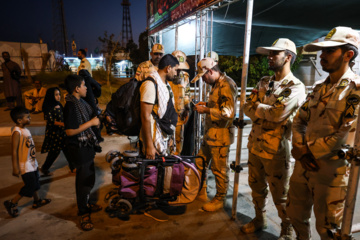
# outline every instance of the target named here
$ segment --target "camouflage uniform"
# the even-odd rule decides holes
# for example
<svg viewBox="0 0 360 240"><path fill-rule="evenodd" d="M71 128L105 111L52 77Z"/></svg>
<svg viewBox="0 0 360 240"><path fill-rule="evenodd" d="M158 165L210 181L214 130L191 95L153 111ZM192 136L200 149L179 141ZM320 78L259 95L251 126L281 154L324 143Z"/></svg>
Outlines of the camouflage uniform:
<svg viewBox="0 0 360 240"><path fill-rule="evenodd" d="M360 77L355 74L349 69L341 78L337 83L331 86L328 79L316 82L313 88L313 92L309 94L305 102L300 108L294 120L293 131L293 147L299 149L307 147L315 159L320 168L318 171L306 171L302 166L300 162L296 160L294 171L290 180L290 187L287 205L287 213L290 218L299 239L311 239L310 224L311 209L313 205L316 219L316 227L321 239L333 239L328 236L327 231L339 227L342 219L345 197L347 189L349 164L345 159L339 159L337 153L343 143L353 145L360 98Z"/></svg>
<svg viewBox="0 0 360 240"><path fill-rule="evenodd" d="M85 58L84 57L81 61L81 62L78 68L77 74L79 74L79 71L83 69L87 70L90 74L92 77L92 71L90 62Z"/></svg>
<svg viewBox="0 0 360 240"><path fill-rule="evenodd" d="M207 103L207 107L210 108L210 114L207 114L205 120L205 131L204 140L198 155L203 156L206 162L206 168L208 165L210 160L212 159L211 170L215 176L217 193L215 197L223 201L227 192L229 180L229 167L227 162L230 144L232 144L234 140L234 132L235 128L232 123L236 112L237 86L235 82L224 74L222 74L219 79L212 88L209 95L209 99ZM196 164L200 174L201 174L203 167L202 161L197 158ZM206 185L203 186L206 190Z"/></svg>
<svg viewBox="0 0 360 240"><path fill-rule="evenodd" d="M190 103L190 92L189 79L189 75L187 72L181 71L180 75L181 79L180 77L181 82L177 84L174 84L174 82L169 82L169 86L170 85L174 95L175 103L175 109L178 114L178 122L177 122L175 135L176 139L176 150L175 155L179 155L181 153L183 145L184 126L185 122L186 124L187 118L183 117L183 115L185 111L189 111L190 107L189 105Z"/></svg>
<svg viewBox="0 0 360 240"><path fill-rule="evenodd" d="M265 212L265 208L269 186L279 216L283 222L289 222L285 212L288 186L290 175L290 141L292 121L298 108L302 103L305 98L305 85L290 72L286 77L279 81L274 81L275 76L269 77L263 77L246 101L244 108L245 114L250 117L253 123L248 143L249 155L248 165L249 169L249 184L252 190L252 197L256 212ZM256 108L255 103L260 103Z"/></svg>
<svg viewBox="0 0 360 240"><path fill-rule="evenodd" d="M138 81L142 81L146 79L152 71L153 72L154 72L158 70L158 67L154 66L150 59L149 61L142 62L138 67L136 72L135 77Z"/></svg>

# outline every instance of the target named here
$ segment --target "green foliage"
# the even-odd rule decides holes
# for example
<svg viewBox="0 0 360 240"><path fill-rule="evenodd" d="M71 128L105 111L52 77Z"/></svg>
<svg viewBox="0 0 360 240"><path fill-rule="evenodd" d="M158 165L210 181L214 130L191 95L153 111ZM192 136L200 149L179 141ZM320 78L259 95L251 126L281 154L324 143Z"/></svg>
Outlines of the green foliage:
<svg viewBox="0 0 360 240"><path fill-rule="evenodd" d="M268 65L267 56L261 55L251 55L249 61L248 76L247 83L247 87L255 87L260 78L264 76L270 76L274 74L271 70L268 69ZM220 69L233 79L240 88L241 85L242 70L243 62L243 56L238 57L232 56L220 56L219 61L219 65ZM298 51L298 55L294 63L291 67L292 72L297 69L302 58L301 51Z"/></svg>
<svg viewBox="0 0 360 240"><path fill-rule="evenodd" d="M58 86L64 83L64 79L70 74L72 74L72 72L68 71L60 71L58 72L41 72L33 76L33 81L38 80L40 80L42 83L46 88Z"/></svg>
<svg viewBox="0 0 360 240"><path fill-rule="evenodd" d="M92 71L93 78L97 81L102 84L106 84L107 80L107 71L102 67L97 70ZM116 78L112 75L110 75L110 82L112 82L116 80Z"/></svg>
<svg viewBox="0 0 360 240"><path fill-rule="evenodd" d="M114 68L115 61L114 56L117 53L121 52L125 50L121 45L119 41L119 36L117 39L114 34L108 35L106 30L104 33L104 37L99 37L98 40L103 43L101 51L104 55L106 62L106 70L107 78L106 76L108 86L110 86L110 83L111 69Z"/></svg>

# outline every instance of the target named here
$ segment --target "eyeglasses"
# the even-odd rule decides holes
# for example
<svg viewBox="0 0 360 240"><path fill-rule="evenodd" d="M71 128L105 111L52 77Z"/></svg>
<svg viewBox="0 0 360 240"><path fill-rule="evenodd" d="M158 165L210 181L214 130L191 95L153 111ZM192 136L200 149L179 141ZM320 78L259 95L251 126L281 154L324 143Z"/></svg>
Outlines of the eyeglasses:
<svg viewBox="0 0 360 240"><path fill-rule="evenodd" d="M154 54L154 55L159 56L163 56L163 53L157 53L159 52L155 53Z"/></svg>

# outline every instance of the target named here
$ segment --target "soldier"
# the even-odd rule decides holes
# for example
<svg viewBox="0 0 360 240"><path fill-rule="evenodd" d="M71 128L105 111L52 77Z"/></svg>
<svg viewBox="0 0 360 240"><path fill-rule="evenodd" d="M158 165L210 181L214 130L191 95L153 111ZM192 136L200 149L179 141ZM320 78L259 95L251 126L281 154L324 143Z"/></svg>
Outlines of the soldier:
<svg viewBox="0 0 360 240"><path fill-rule="evenodd" d="M258 47L256 50L258 54L268 55L268 61L269 69L274 71L274 76L264 76L253 90L251 95L247 98L244 108L244 113L252 119L252 129L250 134L248 143L249 155L248 165L249 169L249 184L252 190L252 196L256 214L255 218L250 222L240 228L245 233L252 233L259 230L265 229L267 226L265 206L267 201L268 187L270 189L278 214L282 221L280 238L285 238L292 234L293 230L291 226L290 221L286 214L286 203L290 173L290 141L292 121L298 109L305 98L305 87L303 83L292 74L290 68L296 58L296 46L291 40L284 38L280 38L274 42L271 47Z"/></svg>
<svg viewBox="0 0 360 240"><path fill-rule="evenodd" d="M77 74L79 74L79 71L83 69L87 70L90 74L92 77L92 71L90 62L86 59L86 51L83 49L79 49L77 57L81 60L81 62L78 68Z"/></svg>
<svg viewBox="0 0 360 240"><path fill-rule="evenodd" d="M182 151L184 136L184 126L188 119L189 112L190 108L190 95L189 74L185 70L189 70L189 66L186 60L186 55L181 51L177 50L171 54L178 59L179 63L179 70L173 81L168 81L171 87L174 95L175 103L175 109L178 115L178 120L175 133L176 147L175 155L180 155Z"/></svg>
<svg viewBox="0 0 360 240"><path fill-rule="evenodd" d="M211 159L211 170L215 176L216 184L216 195L211 201L204 204L202 208L206 211L215 211L223 207L228 187L229 179L229 167L227 162L228 158L230 144L234 142L234 134L235 128L232 123L235 115L236 108L237 88L236 84L232 79L221 72L216 62L211 58L203 58L198 64L198 74L191 82L197 81L201 76L207 84L212 86L209 96L208 102L200 102L196 104L194 110L201 114L206 114L205 121L205 132L203 141L198 155L204 157L207 166L203 166L203 163L197 159L196 164L201 176L203 167L207 167ZM198 200L207 200L206 186L205 182L203 187L199 193Z"/></svg>
<svg viewBox="0 0 360 240"><path fill-rule="evenodd" d="M287 212L297 235L297 239L311 239L310 224L311 210L313 206L316 219L316 229L322 239L333 239L330 233L340 227L342 218L349 173L349 167L346 159L338 158L337 153L343 144L353 145L360 98L360 77L353 72L350 67L358 53L359 39L359 33L347 27L337 27L330 31L322 42L308 44L303 48L307 51L322 51L320 63L324 71L328 72L329 76L325 79L315 83L311 92L304 103L300 108L294 120L293 129L293 146L292 155L296 159L294 171L291 177L287 205Z"/></svg>
<svg viewBox="0 0 360 240"><path fill-rule="evenodd" d="M158 70L158 65L161 59L165 52L162 44L157 43L152 47L152 51L150 52L151 58L150 60L143 62L139 65L136 72L135 77L138 81L141 81L147 78L150 73Z"/></svg>

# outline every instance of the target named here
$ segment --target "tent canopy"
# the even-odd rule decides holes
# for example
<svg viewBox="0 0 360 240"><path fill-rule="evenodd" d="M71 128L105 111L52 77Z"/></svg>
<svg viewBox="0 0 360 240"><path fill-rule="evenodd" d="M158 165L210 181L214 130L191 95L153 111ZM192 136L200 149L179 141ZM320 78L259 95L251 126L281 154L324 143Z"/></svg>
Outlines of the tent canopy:
<svg viewBox="0 0 360 240"><path fill-rule="evenodd" d="M251 39L251 53L255 53L256 46L266 46L270 45L278 38L284 37L293 40L297 46L302 46L319 38L326 35L331 29L337 26L347 26L356 29L360 29L360 0L348 0L344 1L334 0L303 0L299 1L291 0L254 0L253 19ZM214 18L213 49L222 55L242 55L244 40L244 34L246 14L246 0L234 2L227 6L214 11Z"/></svg>
<svg viewBox="0 0 360 240"><path fill-rule="evenodd" d="M356 29L360 29L360 0L348 0L344 1L334 0L303 0L299 1L293 0L254 0L253 19L251 38L251 54L255 53L256 46L270 46L277 38L288 38L295 42L298 47L306 44L326 35L331 29L337 26L347 26ZM241 56L243 51L246 10L247 0L242 0L231 3L227 6L214 10L213 17L213 50L217 52L221 55L226 55Z"/></svg>

